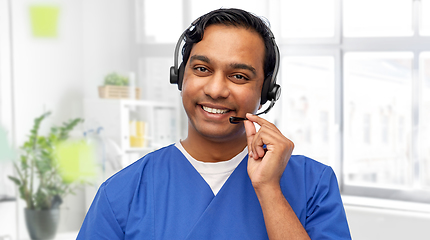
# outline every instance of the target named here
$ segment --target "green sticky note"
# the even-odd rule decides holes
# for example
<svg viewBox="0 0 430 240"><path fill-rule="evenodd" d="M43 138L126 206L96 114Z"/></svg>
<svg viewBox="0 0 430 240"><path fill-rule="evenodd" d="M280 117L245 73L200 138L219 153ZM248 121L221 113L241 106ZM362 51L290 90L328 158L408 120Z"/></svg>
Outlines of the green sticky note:
<svg viewBox="0 0 430 240"><path fill-rule="evenodd" d="M82 181L87 181L93 179L97 174L96 164L95 157L95 151L94 146L89 144L83 140L77 141L66 141L59 144L56 148L56 158L59 164L59 169L64 181L71 183L71 182Z"/></svg>
<svg viewBox="0 0 430 240"><path fill-rule="evenodd" d="M7 133L5 129L3 129L0 125L0 161L11 160L15 157L15 153L12 148L11 148L7 138Z"/></svg>
<svg viewBox="0 0 430 240"><path fill-rule="evenodd" d="M57 37L58 25L59 7L55 6L30 6L30 14L31 24L33 36L38 37L43 37L52 38Z"/></svg>

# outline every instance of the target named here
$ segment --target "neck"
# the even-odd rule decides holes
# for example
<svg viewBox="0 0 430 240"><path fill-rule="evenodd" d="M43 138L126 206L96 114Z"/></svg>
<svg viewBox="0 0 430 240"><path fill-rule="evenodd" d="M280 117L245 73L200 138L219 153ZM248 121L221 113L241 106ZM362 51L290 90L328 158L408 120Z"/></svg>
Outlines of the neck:
<svg viewBox="0 0 430 240"><path fill-rule="evenodd" d="M182 145L191 156L197 160L205 162L217 162L226 161L231 159L242 151L247 146L246 134L244 133L237 137L232 139L226 140L212 139L203 137L193 133L189 131L188 136L185 140L181 141Z"/></svg>

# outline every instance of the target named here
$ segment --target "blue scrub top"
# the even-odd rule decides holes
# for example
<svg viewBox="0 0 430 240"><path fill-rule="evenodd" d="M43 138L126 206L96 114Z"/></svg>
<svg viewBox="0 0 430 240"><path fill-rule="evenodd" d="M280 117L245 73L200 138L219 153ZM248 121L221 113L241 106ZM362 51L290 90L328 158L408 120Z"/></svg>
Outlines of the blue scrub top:
<svg viewBox="0 0 430 240"><path fill-rule="evenodd" d="M242 161L228 179L216 196L205 181L185 157L173 144L147 155L114 175L101 185L85 218L77 239L243 239L268 239L261 207L247 172L247 155ZM351 239L349 230L335 174L330 167L303 156L291 156L281 180L281 189L298 218L312 239Z"/></svg>

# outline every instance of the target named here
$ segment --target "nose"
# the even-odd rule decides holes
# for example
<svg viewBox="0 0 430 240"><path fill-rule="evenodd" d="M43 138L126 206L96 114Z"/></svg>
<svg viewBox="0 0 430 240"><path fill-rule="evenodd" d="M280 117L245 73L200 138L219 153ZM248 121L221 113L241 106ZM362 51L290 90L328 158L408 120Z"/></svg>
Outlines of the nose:
<svg viewBox="0 0 430 240"><path fill-rule="evenodd" d="M228 81L227 77L225 77L223 73L219 72L211 76L208 80L203 89L205 94L213 99L227 98L229 96L230 92L229 88L228 87Z"/></svg>

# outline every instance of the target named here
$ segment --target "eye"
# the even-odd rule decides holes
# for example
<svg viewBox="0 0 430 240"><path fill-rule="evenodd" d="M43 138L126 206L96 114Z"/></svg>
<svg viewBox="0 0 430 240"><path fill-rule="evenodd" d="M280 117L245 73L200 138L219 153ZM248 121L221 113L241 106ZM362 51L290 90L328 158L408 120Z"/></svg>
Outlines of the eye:
<svg viewBox="0 0 430 240"><path fill-rule="evenodd" d="M198 67L194 67L194 70L201 72L206 72L210 71L206 68L201 66L196 66Z"/></svg>
<svg viewBox="0 0 430 240"><path fill-rule="evenodd" d="M236 75L232 75L232 78L235 80L246 81L250 79L245 76L240 74L234 74Z"/></svg>
<svg viewBox="0 0 430 240"><path fill-rule="evenodd" d="M201 77L205 77L210 75L211 74L211 70L205 66L199 65L197 65L192 68L195 75Z"/></svg>

